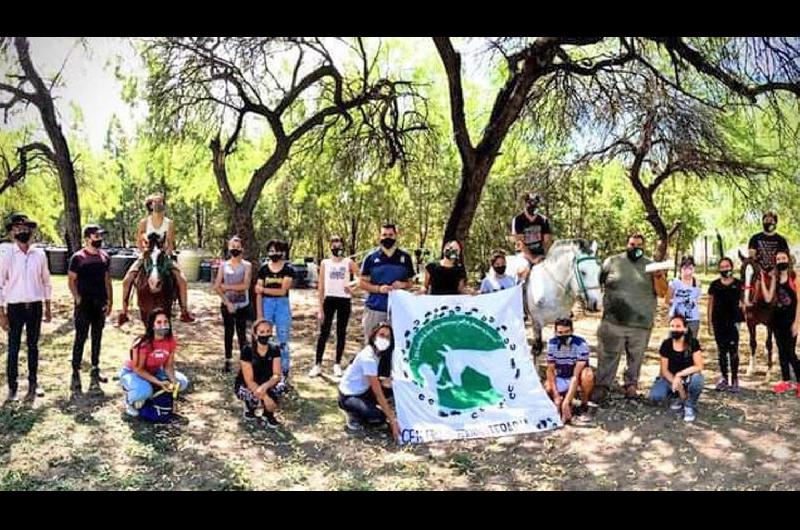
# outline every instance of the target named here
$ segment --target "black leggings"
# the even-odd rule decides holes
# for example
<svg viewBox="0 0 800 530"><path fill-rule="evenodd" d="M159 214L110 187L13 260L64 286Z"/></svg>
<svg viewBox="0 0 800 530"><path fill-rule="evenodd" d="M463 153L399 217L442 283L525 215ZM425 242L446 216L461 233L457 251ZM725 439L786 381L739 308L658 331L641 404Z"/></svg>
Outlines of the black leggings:
<svg viewBox="0 0 800 530"><path fill-rule="evenodd" d="M227 360L232 358L233 339L234 327L238 338L240 352L246 343L247 338L246 333L247 323L249 316L249 306L237 309L234 314L230 314L226 306L222 303L221 309L224 325L224 335L225 357Z"/></svg>
<svg viewBox="0 0 800 530"><path fill-rule="evenodd" d="M317 343L316 358L316 364L321 364L325 348L326 343L330 335L334 315L336 315L337 324L336 329L336 364L340 363L344 351L346 336L346 331L351 311L351 299L338 297L325 297L322 308L324 317Z"/></svg>
<svg viewBox="0 0 800 530"><path fill-rule="evenodd" d="M7 304L7 315L9 323L8 340L7 375L7 379L9 390L17 391L18 363L18 355L20 350L23 327L26 331L29 389L35 389L37 384L38 360L38 347L43 309L42 302Z"/></svg>
<svg viewBox="0 0 800 530"><path fill-rule="evenodd" d="M800 362L796 354L796 348L797 338L792 336L791 329L792 321L775 321L771 326L777 347L782 377L782 381L790 381L790 364L794 372L796 381L800 382Z"/></svg>
<svg viewBox="0 0 800 530"><path fill-rule="evenodd" d="M93 368L99 368L99 362L103 329L105 324L105 312L103 308L107 302L93 299L83 299L80 305L75 307L74 314L75 337L72 354L72 370L80 370L85 343L91 330L91 362Z"/></svg>
<svg viewBox="0 0 800 530"><path fill-rule="evenodd" d="M713 325L715 339L718 350L718 359L721 372L724 379L728 380L728 361L730 361L730 371L732 380L738 380L739 360L738 348L739 342L739 333L737 325L733 322L719 323L714 322Z"/></svg>

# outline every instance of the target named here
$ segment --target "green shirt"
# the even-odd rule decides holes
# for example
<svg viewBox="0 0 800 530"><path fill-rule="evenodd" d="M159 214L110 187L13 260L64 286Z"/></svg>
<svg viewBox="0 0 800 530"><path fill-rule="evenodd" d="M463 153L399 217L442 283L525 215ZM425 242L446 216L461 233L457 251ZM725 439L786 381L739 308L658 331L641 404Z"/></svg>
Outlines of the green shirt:
<svg viewBox="0 0 800 530"><path fill-rule="evenodd" d="M601 281L604 285L603 312L603 319L617 325L647 329L652 328L656 309L657 298L654 290L652 274L645 272L645 267L653 261L644 257L636 261L631 261L624 252L606 259L602 266Z"/></svg>

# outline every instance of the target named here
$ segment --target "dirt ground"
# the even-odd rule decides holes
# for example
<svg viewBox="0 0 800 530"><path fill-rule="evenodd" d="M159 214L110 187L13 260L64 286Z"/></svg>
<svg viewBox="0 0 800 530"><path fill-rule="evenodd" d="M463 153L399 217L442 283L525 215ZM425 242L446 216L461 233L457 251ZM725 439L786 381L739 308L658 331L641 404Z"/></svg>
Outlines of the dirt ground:
<svg viewBox="0 0 800 530"><path fill-rule="evenodd" d="M210 294L209 284L190 284L190 301L199 321L193 324L174 323L179 341L178 367L193 382L193 388L178 405L179 421L158 427L125 417L118 380L111 380L100 389L88 389L89 344L84 355L83 393L70 392L70 359L73 336L70 300L64 277L56 277L53 322L44 325L40 348L40 382L47 394L32 406L9 402L0 408L0 490L172 489L191 490L243 489L384 490L454 489L524 490L625 489L795 489L800 482L800 461L797 454L799 400L793 395L772 395L765 377L765 359L760 355L756 375L741 377L742 394L718 394L712 389L718 375L715 346L703 328L700 337L707 358L706 389L700 401L697 422L688 424L670 410L617 398L599 412L597 429L568 427L546 434L477 440L398 448L383 430L354 435L347 433L336 403L336 383L330 377L309 379L317 331L315 292L308 290L292 291L294 326L292 349L295 396L285 401L279 417L284 427L275 432L243 422L240 404L232 395L233 374L222 374L222 329L217 297ZM121 329L107 325L101 365L106 376L116 375L141 324L138 317ZM643 393L648 390L658 370L656 347L666 332L663 311L642 371ZM358 352L362 303L357 300L350 325L346 358ZM576 331L596 346L597 315L578 315ZM27 390L25 353L20 358L20 394ZM330 374L333 351L332 337L326 352L325 371ZM7 347L3 339L0 367L4 384ZM748 356L742 355L743 373Z"/></svg>

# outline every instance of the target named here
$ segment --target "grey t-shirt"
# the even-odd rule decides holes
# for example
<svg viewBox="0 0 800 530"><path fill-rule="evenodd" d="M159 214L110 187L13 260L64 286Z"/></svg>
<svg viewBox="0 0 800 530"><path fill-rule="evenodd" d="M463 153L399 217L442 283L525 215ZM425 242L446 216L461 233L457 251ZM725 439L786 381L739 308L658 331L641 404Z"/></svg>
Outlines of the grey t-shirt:
<svg viewBox="0 0 800 530"><path fill-rule="evenodd" d="M644 257L636 261L631 261L624 252L606 259L602 267L601 280L604 285L603 307L604 307L603 319L617 325L646 329L652 328L656 309L657 298L654 290L652 274L645 272L645 267L653 261Z"/></svg>

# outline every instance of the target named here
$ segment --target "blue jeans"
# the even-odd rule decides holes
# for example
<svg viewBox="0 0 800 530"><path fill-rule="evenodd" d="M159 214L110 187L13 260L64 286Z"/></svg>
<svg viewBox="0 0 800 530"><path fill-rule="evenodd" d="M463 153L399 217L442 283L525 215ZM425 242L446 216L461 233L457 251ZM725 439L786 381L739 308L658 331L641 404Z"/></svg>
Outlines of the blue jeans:
<svg viewBox="0 0 800 530"><path fill-rule="evenodd" d="M704 379L701 373L694 373L684 379L684 385L687 391L687 398L686 405L695 408L704 386ZM668 398L673 398L678 397L677 393L672 391L672 386L670 382L659 376L656 380L650 392L649 400L658 402L666 400Z"/></svg>
<svg viewBox="0 0 800 530"><path fill-rule="evenodd" d="M126 366L121 369L119 376L120 381L126 396L126 401L130 404L148 399L152 396L154 392L152 383L141 377L132 370ZM184 391L188 386L188 380L186 376L180 372L176 370L175 377L180 387L180 391ZM168 379L165 370L161 369L155 376L160 380L164 381Z"/></svg>
<svg viewBox="0 0 800 530"><path fill-rule="evenodd" d="M262 298L262 310L264 319L268 321L276 328L275 333L280 344L281 352L281 366L283 374L288 374L290 366L290 356L289 345L292 321L291 310L288 296L284 297L265 297Z"/></svg>
<svg viewBox="0 0 800 530"><path fill-rule="evenodd" d="M349 416L362 423L366 422L370 424L382 423L386 419L386 415L378 407L372 391L370 390L361 395L347 396L339 392L338 404L339 408L347 412Z"/></svg>

